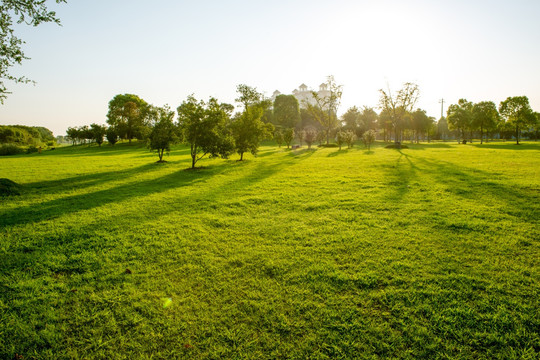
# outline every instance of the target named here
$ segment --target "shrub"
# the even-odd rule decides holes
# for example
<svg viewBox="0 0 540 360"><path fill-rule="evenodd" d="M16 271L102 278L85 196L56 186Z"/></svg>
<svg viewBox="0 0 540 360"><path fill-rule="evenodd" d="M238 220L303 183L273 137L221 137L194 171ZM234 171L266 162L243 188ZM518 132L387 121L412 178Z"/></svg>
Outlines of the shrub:
<svg viewBox="0 0 540 360"><path fill-rule="evenodd" d="M330 143L328 144L322 144L318 145L318 147L327 148L334 148L339 147L339 145L335 143Z"/></svg>
<svg viewBox="0 0 540 360"><path fill-rule="evenodd" d="M36 146L32 145L28 147L26 151L27 154L38 152L39 150Z"/></svg>
<svg viewBox="0 0 540 360"><path fill-rule="evenodd" d="M15 155L24 153L24 150L20 147L14 144L1 144L0 147L0 156L9 155Z"/></svg>

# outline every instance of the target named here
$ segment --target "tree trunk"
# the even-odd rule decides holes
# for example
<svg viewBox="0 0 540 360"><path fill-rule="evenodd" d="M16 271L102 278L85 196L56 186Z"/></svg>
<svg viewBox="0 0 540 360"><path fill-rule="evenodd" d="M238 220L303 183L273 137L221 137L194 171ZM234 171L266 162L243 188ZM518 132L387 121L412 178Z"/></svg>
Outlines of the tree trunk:
<svg viewBox="0 0 540 360"><path fill-rule="evenodd" d="M483 128L481 125L480 132L480 136L481 144L483 144Z"/></svg>
<svg viewBox="0 0 540 360"><path fill-rule="evenodd" d="M240 160L238 161L243 161L243 153L245 152L241 152L240 155Z"/></svg>
<svg viewBox="0 0 540 360"><path fill-rule="evenodd" d="M516 127L516 144L519 145L519 128L517 124Z"/></svg>

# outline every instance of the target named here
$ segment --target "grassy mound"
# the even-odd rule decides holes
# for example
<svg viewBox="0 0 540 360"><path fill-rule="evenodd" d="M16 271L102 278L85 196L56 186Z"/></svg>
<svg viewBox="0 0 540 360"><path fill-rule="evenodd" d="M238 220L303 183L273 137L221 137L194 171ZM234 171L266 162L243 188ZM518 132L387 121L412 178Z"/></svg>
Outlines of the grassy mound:
<svg viewBox="0 0 540 360"><path fill-rule="evenodd" d="M21 187L22 186L8 179L4 178L0 178L0 196L20 195Z"/></svg>

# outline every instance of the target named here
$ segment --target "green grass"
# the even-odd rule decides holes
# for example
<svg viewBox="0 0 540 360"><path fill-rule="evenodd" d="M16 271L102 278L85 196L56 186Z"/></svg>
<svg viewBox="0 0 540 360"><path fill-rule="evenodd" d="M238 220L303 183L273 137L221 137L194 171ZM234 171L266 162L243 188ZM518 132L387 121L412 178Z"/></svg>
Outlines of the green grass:
<svg viewBox="0 0 540 360"><path fill-rule="evenodd" d="M520 146L509 144L461 145L441 143L414 145L404 150L384 149L381 143L372 148L296 150L264 146L257 158L248 156L246 161L212 159L200 161L201 169L190 170L188 149L177 146L163 164L156 164L157 156L140 146L65 147L43 153L0 158L0 176L24 185L22 195L0 198L0 359L10 359L19 353L26 359L179 359L276 359L355 359L538 359L540 355L540 145L531 142Z"/></svg>

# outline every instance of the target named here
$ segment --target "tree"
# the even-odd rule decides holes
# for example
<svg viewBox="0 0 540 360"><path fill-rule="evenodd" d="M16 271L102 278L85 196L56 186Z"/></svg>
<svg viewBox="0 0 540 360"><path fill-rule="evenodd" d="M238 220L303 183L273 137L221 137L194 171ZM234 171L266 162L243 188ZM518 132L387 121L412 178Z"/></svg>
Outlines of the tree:
<svg viewBox="0 0 540 360"><path fill-rule="evenodd" d="M344 130L340 129L337 133L336 136L336 140L338 147L339 145L339 150L341 150L342 146L346 141L346 135Z"/></svg>
<svg viewBox="0 0 540 360"><path fill-rule="evenodd" d="M3 103L9 93L5 84L4 80L12 81L16 83L27 83L32 81L24 77L18 77L14 76L9 73L9 68L17 64L21 65L23 60L30 59L24 55L22 48L23 41L15 35L13 24L14 20L12 14L16 16L15 22L19 24L24 23L34 26L49 22L60 24L60 20L56 16L56 12L48 10L44 0L2 0L0 4L0 103ZM67 2L64 0L56 0L56 3Z"/></svg>
<svg viewBox="0 0 540 360"><path fill-rule="evenodd" d="M320 96L317 92L313 91L312 92L314 103L307 103L307 109L322 127L324 129L326 137L326 143L329 143L330 134L338 125L337 111L341 101L343 85L337 85L332 75L327 78L326 86L329 94Z"/></svg>
<svg viewBox="0 0 540 360"><path fill-rule="evenodd" d="M458 142L461 142L459 135L461 135L461 140L466 140L466 136L465 134L466 130L471 128L472 120L472 112L473 104L465 99L459 99L457 104L451 104L447 111L447 121L450 129L456 130L458 135Z"/></svg>
<svg viewBox="0 0 540 360"><path fill-rule="evenodd" d="M411 129L413 130L415 139L416 139L416 143L419 143L420 134L427 134L429 142L429 132L434 122L434 118L427 116L426 111L421 109L417 109L411 116Z"/></svg>
<svg viewBox="0 0 540 360"><path fill-rule="evenodd" d="M362 137L362 139L369 152L371 144L375 141L376 134L374 130L369 130L365 132Z"/></svg>
<svg viewBox="0 0 540 360"><path fill-rule="evenodd" d="M273 110L273 118L275 123L283 128L297 128L301 121L301 119L298 101L295 96L291 95L279 95L274 99Z"/></svg>
<svg viewBox="0 0 540 360"><path fill-rule="evenodd" d="M115 128L111 126L110 125L107 129L106 134L107 141L113 146L117 143L118 139L118 134Z"/></svg>
<svg viewBox="0 0 540 360"><path fill-rule="evenodd" d="M124 94L122 95L116 95L109 103L109 110L107 116L107 123L110 125L115 127L120 137L124 139L128 139L130 143L133 138L142 139L146 138L149 129L147 120L149 108L148 103L136 95L130 94Z"/></svg>
<svg viewBox="0 0 540 360"><path fill-rule="evenodd" d="M191 168L193 169L198 161L207 155L215 157L227 158L234 150L234 143L232 138L226 128L227 124L234 108L231 104L219 103L217 99L211 97L207 104L203 100L198 101L191 95L177 108L178 116L178 126L182 136L182 141L190 146L190 154L192 161Z"/></svg>
<svg viewBox="0 0 540 360"><path fill-rule="evenodd" d="M73 144L74 146L78 139L78 132L77 128L72 127L68 127L67 132L66 130L67 137L71 142L72 140L72 146Z"/></svg>
<svg viewBox="0 0 540 360"><path fill-rule="evenodd" d="M351 130L355 132L360 125L360 116L361 114L359 109L355 106L352 106L354 107L350 107L341 117L341 120L344 128L347 129Z"/></svg>
<svg viewBox="0 0 540 360"><path fill-rule="evenodd" d="M501 115L509 125L512 125L515 129L516 144L519 145L520 133L521 129L526 126L534 123L535 116L529 104L529 99L525 96L518 96L514 97L509 97L504 101L501 102L499 106L499 111Z"/></svg>
<svg viewBox="0 0 540 360"><path fill-rule="evenodd" d="M283 139L288 148L290 148L290 146L295 136L295 132L293 128L288 128L283 131Z"/></svg>
<svg viewBox="0 0 540 360"><path fill-rule="evenodd" d="M164 107L152 107L149 112L150 120L154 123L148 138L148 147L152 150L156 150L158 154L159 160L158 162L164 162L163 157L165 150L169 154L171 144L177 141L176 128L173 122L174 116L174 111L171 111L169 106L165 105Z"/></svg>
<svg viewBox="0 0 540 360"><path fill-rule="evenodd" d="M376 129L378 119L378 115L372 107L363 106L360 112L358 120L358 125L359 127L356 132L357 135L360 136L367 130L372 130Z"/></svg>
<svg viewBox="0 0 540 360"><path fill-rule="evenodd" d="M480 130L480 135L481 145L483 142L484 134L484 130L489 130L495 128L498 122L499 118L499 114L496 107L495 103L491 101L483 101L473 105L472 112L472 124L473 128Z"/></svg>
<svg viewBox="0 0 540 360"><path fill-rule="evenodd" d="M274 138L280 149L284 141L283 134L280 130L276 130L274 133Z"/></svg>
<svg viewBox="0 0 540 360"><path fill-rule="evenodd" d="M103 143L105 134L106 134L106 128L105 126L94 123L90 125L90 130L92 137L92 138L100 147L102 143Z"/></svg>
<svg viewBox="0 0 540 360"><path fill-rule="evenodd" d="M380 95L379 107L385 112L389 119L394 130L394 140L397 145L401 140L401 135L403 128L403 123L406 119L406 115L411 112L419 98L419 89L417 84L408 82L403 85L403 87L394 95L393 95L388 85L387 90L379 89Z"/></svg>
<svg viewBox="0 0 540 360"><path fill-rule="evenodd" d="M269 100L265 98L253 88L246 85L238 85L237 90L239 97L235 100L244 105L244 111L236 116L231 124L231 129L235 144L236 151L240 156L240 161L243 161L243 154L249 151L255 156L263 139L271 137L274 130L273 124L265 123L261 120L263 115L270 105Z"/></svg>
<svg viewBox="0 0 540 360"><path fill-rule="evenodd" d="M311 149L312 144L316 141L317 136L317 132L318 133L316 129L311 127L309 127L303 130L304 134L304 140L308 146L308 149Z"/></svg>

